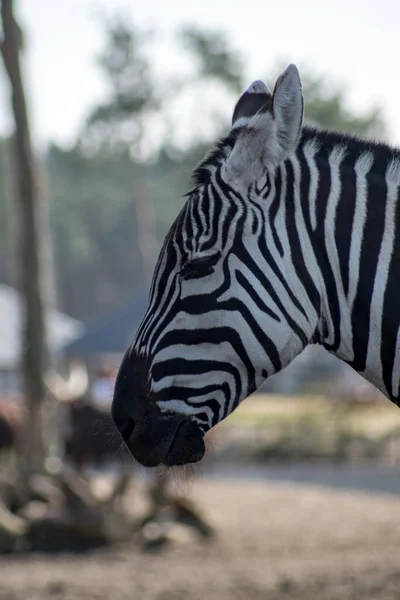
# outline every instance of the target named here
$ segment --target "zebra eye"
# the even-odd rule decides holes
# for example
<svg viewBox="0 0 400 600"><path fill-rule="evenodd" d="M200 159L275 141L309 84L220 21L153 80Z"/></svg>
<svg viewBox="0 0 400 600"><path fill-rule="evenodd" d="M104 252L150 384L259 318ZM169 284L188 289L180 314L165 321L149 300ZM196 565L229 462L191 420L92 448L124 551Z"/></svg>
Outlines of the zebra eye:
<svg viewBox="0 0 400 600"><path fill-rule="evenodd" d="M180 272L181 277L186 280L191 279L195 279L204 277L210 274L214 271L214 267L221 255L219 252L212 255L210 255L193 259L185 264L183 266Z"/></svg>

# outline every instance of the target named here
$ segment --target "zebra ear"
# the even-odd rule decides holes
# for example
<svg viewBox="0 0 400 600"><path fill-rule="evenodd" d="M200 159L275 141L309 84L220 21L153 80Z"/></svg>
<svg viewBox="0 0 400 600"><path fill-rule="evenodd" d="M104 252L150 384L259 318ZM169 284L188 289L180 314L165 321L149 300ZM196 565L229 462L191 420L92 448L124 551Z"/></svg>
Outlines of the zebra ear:
<svg viewBox="0 0 400 600"><path fill-rule="evenodd" d="M250 86L238 101L233 114L232 130L240 128L233 149L225 164L227 178L240 179L246 184L256 178L267 168L275 168L293 153L296 149L301 130L303 115L303 101L301 84L298 70L294 65L290 65L281 75L277 81L272 96L263 82L257 81Z"/></svg>
<svg viewBox="0 0 400 600"><path fill-rule="evenodd" d="M298 70L295 65L289 65L277 80L274 90L272 100L272 112L276 130L275 140L270 145L268 142L270 158L273 162L281 162L293 153L296 149L300 135L303 119L304 104L303 99L301 82Z"/></svg>
<svg viewBox="0 0 400 600"><path fill-rule="evenodd" d="M250 85L246 91L242 94L235 107L232 118L232 129L248 125L252 117L258 114L265 112L270 108L272 96L267 86L263 81L257 80Z"/></svg>

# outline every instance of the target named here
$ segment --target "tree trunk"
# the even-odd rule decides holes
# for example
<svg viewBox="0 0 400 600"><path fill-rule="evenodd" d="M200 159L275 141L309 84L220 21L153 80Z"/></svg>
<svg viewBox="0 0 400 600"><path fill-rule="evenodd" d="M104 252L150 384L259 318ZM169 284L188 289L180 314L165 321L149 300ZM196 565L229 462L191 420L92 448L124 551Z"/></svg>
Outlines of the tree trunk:
<svg viewBox="0 0 400 600"><path fill-rule="evenodd" d="M21 446L23 471L34 471L43 469L45 454L45 447L42 428L41 414L45 396L44 375L47 358L46 343L44 327L43 291L43 280L41 272L40 225L40 206L30 136L27 109L20 66L20 52L22 44L22 33L13 15L13 0L2 0L1 9L3 28L3 39L1 45L2 58L10 82L11 94L11 103L15 125L14 148L14 158L17 174L16 191L19 213L19 260L20 284L25 306L22 351L22 374L24 395L28 412L28 417Z"/></svg>

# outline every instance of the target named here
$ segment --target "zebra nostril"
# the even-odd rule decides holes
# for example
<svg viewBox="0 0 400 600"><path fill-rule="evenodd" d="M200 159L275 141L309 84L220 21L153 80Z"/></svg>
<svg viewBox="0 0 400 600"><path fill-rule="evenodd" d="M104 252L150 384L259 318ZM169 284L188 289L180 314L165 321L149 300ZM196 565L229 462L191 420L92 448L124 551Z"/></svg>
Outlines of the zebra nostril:
<svg viewBox="0 0 400 600"><path fill-rule="evenodd" d="M123 439L126 443L129 440L135 428L135 423L133 419L128 417L127 417L124 423L118 428Z"/></svg>

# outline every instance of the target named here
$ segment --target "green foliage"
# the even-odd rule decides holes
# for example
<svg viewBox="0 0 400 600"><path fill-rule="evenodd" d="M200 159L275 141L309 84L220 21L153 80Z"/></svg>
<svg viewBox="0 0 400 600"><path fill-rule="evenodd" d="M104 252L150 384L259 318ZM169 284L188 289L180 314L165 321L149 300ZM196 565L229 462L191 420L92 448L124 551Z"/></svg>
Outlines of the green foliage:
<svg viewBox="0 0 400 600"><path fill-rule="evenodd" d="M242 57L235 51L231 48L228 40L224 32L218 31L210 31L202 30L194 26L189 26L182 29L180 36L184 46L191 54L194 59L198 69L195 71L194 80L213 80L219 84L223 84L228 90L236 93L240 93L243 87L243 73L244 67Z"/></svg>
<svg viewBox="0 0 400 600"><path fill-rule="evenodd" d="M142 267L136 244L136 220L134 208L132 189L131 164L127 156L120 155L116 158L98 156L86 158L77 148L66 152L53 145L48 152L47 165L51 198L51 220L59 294L63 310L80 317L91 316L119 302L121 297L134 292L134 284L138 287L143 283Z"/></svg>
<svg viewBox="0 0 400 600"><path fill-rule="evenodd" d="M323 78L313 79L306 77L303 85L305 101L305 118L320 125L321 127L334 130L382 140L386 138L386 131L383 117L380 109L376 108L372 108L364 115L359 115L351 112L346 105L345 94L344 90L335 90L331 92L326 92Z"/></svg>
<svg viewBox="0 0 400 600"><path fill-rule="evenodd" d="M136 147L142 141L143 133L143 120L159 107L160 101L155 83L152 77L149 58L145 52L149 41L149 33L136 27L121 18L116 18L107 24L105 47L98 58L98 65L106 78L109 88L109 96L106 101L94 107L88 116L84 129L81 135L81 142L92 151L107 150L113 153Z"/></svg>
<svg viewBox="0 0 400 600"><path fill-rule="evenodd" d="M51 199L51 221L59 295L63 310L80 318L90 317L120 302L121 297L132 294L144 284L143 268L137 245L137 225L135 213L135 193L141 193L156 209L156 236L161 241L172 221L183 205L185 192L189 191L191 167L200 159L202 152L196 151L186 154L174 154L165 150L160 151L157 160L147 164L133 164L128 154L84 156L78 147L67 152L53 145L48 151L47 166Z"/></svg>

